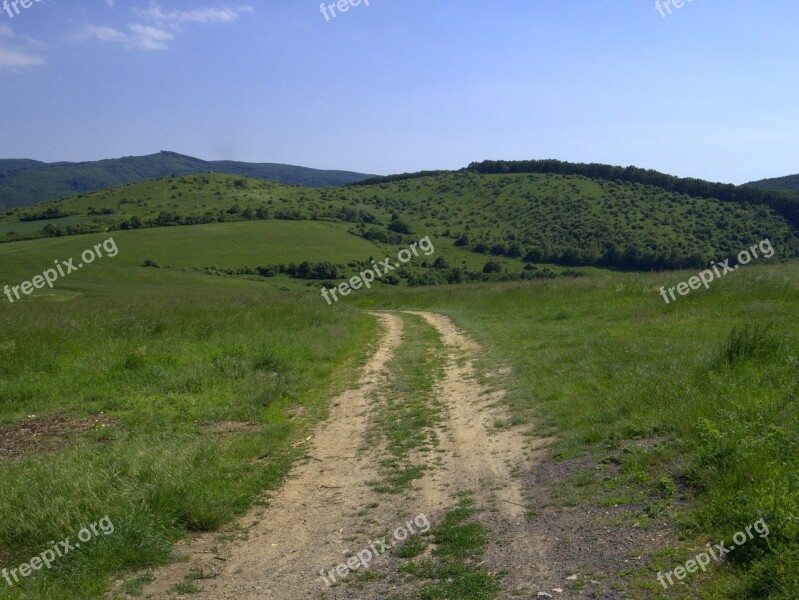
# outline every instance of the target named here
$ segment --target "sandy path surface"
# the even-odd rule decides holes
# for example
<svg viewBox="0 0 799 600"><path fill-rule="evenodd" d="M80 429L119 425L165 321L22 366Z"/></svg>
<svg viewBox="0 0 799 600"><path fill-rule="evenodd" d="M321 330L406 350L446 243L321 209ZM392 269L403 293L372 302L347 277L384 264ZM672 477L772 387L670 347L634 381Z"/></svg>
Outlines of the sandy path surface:
<svg viewBox="0 0 799 600"><path fill-rule="evenodd" d="M523 519L524 503L518 481L512 478L510 473L527 441L516 432L492 430L499 411L493 405L504 396L504 391L490 392L479 385L473 361L480 347L459 331L448 317L433 313L407 312L421 317L437 330L448 351L448 363L445 369L445 376L435 391L448 409L448 421L444 428L441 447L448 457L445 468L422 481L423 492L438 498L447 489L446 495L451 497L453 487L459 491L468 490L476 494L478 505L495 508L511 522Z"/></svg>
<svg viewBox="0 0 799 600"><path fill-rule="evenodd" d="M426 312L408 312L423 318L438 331L449 353L444 380L440 382L437 392L448 408L449 420L442 437L442 446L448 456L446 468L422 480L422 491L432 496L463 491L473 492L477 507L484 510L476 517L492 530L492 542L485 557L485 565L491 572L504 572L502 598L519 598L518 590L545 589L534 582L552 578L547 563L548 548L554 542L546 533L528 523L525 514L525 499L518 479L512 476L513 471L530 472L544 456L543 449L547 440L525 436L519 428L495 428L496 420L508 421L507 416L499 402L505 394L500 381L493 391L480 384L474 362L481 350L478 345L458 329L447 316ZM493 378L502 377L498 372Z"/></svg>

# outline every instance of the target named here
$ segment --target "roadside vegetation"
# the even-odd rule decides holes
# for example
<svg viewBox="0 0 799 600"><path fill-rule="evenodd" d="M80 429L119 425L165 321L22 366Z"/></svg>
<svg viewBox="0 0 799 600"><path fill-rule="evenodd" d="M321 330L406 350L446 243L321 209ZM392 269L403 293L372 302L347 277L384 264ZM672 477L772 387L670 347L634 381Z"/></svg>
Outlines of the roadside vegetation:
<svg viewBox="0 0 799 600"><path fill-rule="evenodd" d="M0 474L0 558L9 571L52 545L49 540L76 539L80 528L108 514L116 531L59 559L51 570L39 571L13 588L0 580L0 598L101 598L112 575L162 563L172 556L172 543L187 533L215 530L246 510L264 490L278 486L300 450L291 445L325 414L329 390L345 385L377 328L371 318L347 308L334 312L313 299L292 297L241 281L229 287L207 285L200 276L159 278L154 270L148 280L127 284L121 279L100 294L83 295L71 301L36 300L0 306Z"/></svg>
<svg viewBox="0 0 799 600"><path fill-rule="evenodd" d="M557 486L561 501L595 511L624 502L636 508L635 524L646 529L664 518L675 526L680 539L662 548L657 562L624 574L629 586L647 597L776 598L787 600L799 597L799 498L797 476L799 469L799 338L791 323L799 322L799 264L745 268L709 289L666 306L656 292L660 285L682 274L610 274L573 280L464 286L454 295L443 289L380 291L355 300L365 308L428 310L447 313L476 337L485 350L483 369L512 364L513 376L504 382L510 389L507 401L517 423L528 423L536 434L559 436L551 454L561 462L591 457L590 466ZM755 538L705 574L699 572L668 594L655 579L658 570L669 571L695 555L709 543L724 540L763 517L771 532L765 539Z"/></svg>

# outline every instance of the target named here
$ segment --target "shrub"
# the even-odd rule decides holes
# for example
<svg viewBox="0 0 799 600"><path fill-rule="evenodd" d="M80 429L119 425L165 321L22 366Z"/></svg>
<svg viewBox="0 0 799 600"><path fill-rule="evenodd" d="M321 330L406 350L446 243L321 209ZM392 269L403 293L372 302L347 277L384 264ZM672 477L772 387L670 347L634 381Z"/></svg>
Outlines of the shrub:
<svg viewBox="0 0 799 600"><path fill-rule="evenodd" d="M503 269L502 264L498 262L494 261L488 261L484 266L482 272L486 274L497 273L501 273Z"/></svg>
<svg viewBox="0 0 799 600"><path fill-rule="evenodd" d="M386 232L374 227L370 228L370 229L363 233L362 237L368 240L377 242L388 243L389 239L389 236Z"/></svg>
<svg viewBox="0 0 799 600"><path fill-rule="evenodd" d="M388 225L388 229L393 232L401 234L411 234L412 231L409 225L400 220L396 220Z"/></svg>
<svg viewBox="0 0 799 600"><path fill-rule="evenodd" d="M273 277L279 273L279 269L274 266L260 266L256 268L259 275L263 277Z"/></svg>

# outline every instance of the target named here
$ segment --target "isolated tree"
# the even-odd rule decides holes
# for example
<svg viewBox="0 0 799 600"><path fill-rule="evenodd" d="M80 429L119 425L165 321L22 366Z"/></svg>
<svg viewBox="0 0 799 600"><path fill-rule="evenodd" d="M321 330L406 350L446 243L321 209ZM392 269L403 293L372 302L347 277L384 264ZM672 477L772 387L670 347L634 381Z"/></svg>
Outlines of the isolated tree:
<svg viewBox="0 0 799 600"><path fill-rule="evenodd" d="M484 266L482 272L485 274L497 273L501 273L503 269L502 264L498 262L494 261L488 261Z"/></svg>
<svg viewBox="0 0 799 600"><path fill-rule="evenodd" d="M393 232L401 234L411 234L412 231L409 225L402 221L398 219L398 220L393 221L388 225L388 229Z"/></svg>

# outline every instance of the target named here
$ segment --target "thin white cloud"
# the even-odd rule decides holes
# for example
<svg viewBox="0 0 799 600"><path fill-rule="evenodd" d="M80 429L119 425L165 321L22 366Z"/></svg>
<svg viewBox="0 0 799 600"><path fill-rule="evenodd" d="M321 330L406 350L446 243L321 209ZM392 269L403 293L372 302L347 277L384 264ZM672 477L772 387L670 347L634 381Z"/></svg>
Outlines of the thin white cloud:
<svg viewBox="0 0 799 600"><path fill-rule="evenodd" d="M102 41L113 42L127 42L129 37L125 34L111 27L97 26L88 25L86 29L85 36L95 38Z"/></svg>
<svg viewBox="0 0 799 600"><path fill-rule="evenodd" d="M10 68L36 66L45 64L45 61L40 57L30 53L24 49L7 47L0 45L0 68Z"/></svg>
<svg viewBox="0 0 799 600"><path fill-rule="evenodd" d="M136 23L127 25L132 34L134 45L144 49L167 49L167 42L174 40L175 34L159 29L155 27Z"/></svg>
<svg viewBox="0 0 799 600"><path fill-rule="evenodd" d="M88 25L79 39L95 39L106 42L121 43L132 49L153 50L163 50L183 32L186 26L193 24L222 24L236 21L243 14L255 12L251 6L245 5L232 8L208 8L185 11L164 9L157 2L151 2L147 9L131 9L140 21L129 23L123 28L93 25ZM114 0L107 0L110 7L114 7Z"/></svg>
<svg viewBox="0 0 799 600"><path fill-rule="evenodd" d="M86 27L83 35L78 39L95 39L105 42L121 43L132 49L155 50L162 50L168 47L167 43L175 39L175 35L168 31L151 26L138 23L132 23L127 26L127 32L111 27L90 25Z"/></svg>
<svg viewBox="0 0 799 600"><path fill-rule="evenodd" d="M237 20L241 14L254 12L253 8L249 6L243 6L235 8L209 8L186 11L166 11L154 2L148 9L135 11L137 14L161 23L228 23Z"/></svg>
<svg viewBox="0 0 799 600"><path fill-rule="evenodd" d="M45 64L45 60L39 56L34 51L35 47L41 48L44 45L26 36L17 36L8 24L0 24L0 40L8 40L6 41L0 41L0 69L7 68L14 68L36 66Z"/></svg>

